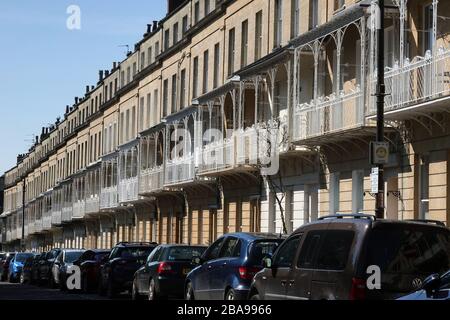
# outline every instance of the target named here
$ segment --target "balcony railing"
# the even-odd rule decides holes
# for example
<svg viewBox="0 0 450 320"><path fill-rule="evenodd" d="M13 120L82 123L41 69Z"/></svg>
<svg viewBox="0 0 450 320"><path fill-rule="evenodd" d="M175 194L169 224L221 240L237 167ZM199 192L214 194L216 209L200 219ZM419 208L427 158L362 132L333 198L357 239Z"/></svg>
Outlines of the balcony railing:
<svg viewBox="0 0 450 320"><path fill-rule="evenodd" d="M391 68L387 68L385 75L386 94L385 101L385 111L396 110L445 96L450 95L450 49L440 48L434 57L430 51L427 51L425 57L418 56L411 60L406 59L403 68L396 64ZM370 111L373 115L376 111L375 97L371 97ZM376 77L371 84L371 94L375 93Z"/></svg>
<svg viewBox="0 0 450 320"><path fill-rule="evenodd" d="M164 184L164 173L163 166L159 166L154 168L141 171L139 190L139 193L142 194L154 192L162 189Z"/></svg>
<svg viewBox="0 0 450 320"><path fill-rule="evenodd" d="M222 171L232 168L235 164L235 141L234 137L213 142L205 146L200 153L201 157L199 160L198 173L204 173Z"/></svg>
<svg viewBox="0 0 450 320"><path fill-rule="evenodd" d="M52 225L52 218L51 211L47 211L49 212L44 212L42 222L43 220L43 230L50 230Z"/></svg>
<svg viewBox="0 0 450 320"><path fill-rule="evenodd" d="M99 212L100 208L100 200L98 196L99 195L92 195L92 196L86 199L86 201L85 210L86 214L90 214Z"/></svg>
<svg viewBox="0 0 450 320"><path fill-rule="evenodd" d="M43 221L41 217L40 219L36 219L35 222L34 231L35 233L42 232L43 230Z"/></svg>
<svg viewBox="0 0 450 320"><path fill-rule="evenodd" d="M85 200L77 200L73 205L73 212L72 219L80 219L84 218L85 214Z"/></svg>
<svg viewBox="0 0 450 320"><path fill-rule="evenodd" d="M293 141L300 141L330 133L339 132L357 127L363 125L364 121L364 104L362 92L358 86L354 91L347 93L342 92L338 95L334 94L314 100L309 103L300 104L296 107L293 126L294 126Z"/></svg>
<svg viewBox="0 0 450 320"><path fill-rule="evenodd" d="M132 177L134 178L130 178L123 180L119 181L119 202L122 203L127 202L136 201L139 199L138 190L138 177Z"/></svg>
<svg viewBox="0 0 450 320"><path fill-rule="evenodd" d="M31 222L29 222L28 225L28 234L31 235L29 234L34 234L36 232L35 229L36 231L35 226L35 222L33 221Z"/></svg>
<svg viewBox="0 0 450 320"><path fill-rule="evenodd" d="M118 206L118 190L117 186L112 187L102 188L101 192L100 201L100 208L103 209L107 209L114 208Z"/></svg>
<svg viewBox="0 0 450 320"><path fill-rule="evenodd" d="M180 184L186 182L193 181L195 177L195 169L194 156L190 155L185 157L167 161L166 166L166 172L165 185L173 185Z"/></svg>
<svg viewBox="0 0 450 320"><path fill-rule="evenodd" d="M63 206L62 211L62 222L69 222L72 220L73 210L73 206L71 203L67 203Z"/></svg>
<svg viewBox="0 0 450 320"><path fill-rule="evenodd" d="M55 226L60 225L62 221L62 211L60 205L57 205L52 211L52 215L51 224Z"/></svg>

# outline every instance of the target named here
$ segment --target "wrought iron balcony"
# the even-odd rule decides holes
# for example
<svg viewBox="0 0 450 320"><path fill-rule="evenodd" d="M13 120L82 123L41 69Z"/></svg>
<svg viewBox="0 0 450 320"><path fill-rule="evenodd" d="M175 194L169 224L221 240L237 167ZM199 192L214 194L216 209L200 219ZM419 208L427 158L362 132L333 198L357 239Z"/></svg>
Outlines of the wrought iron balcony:
<svg viewBox="0 0 450 320"><path fill-rule="evenodd" d="M140 175L139 192L141 194L147 194L152 193L158 191L162 189L164 185L164 166L158 166L150 169L142 170Z"/></svg>
<svg viewBox="0 0 450 320"><path fill-rule="evenodd" d="M343 91L338 95L333 94L329 96L319 98L308 103L299 104L295 109L294 120L293 141L302 141L319 136L339 132L350 129L355 128L364 124L364 105L363 94L358 86L355 91L344 93Z"/></svg>
<svg viewBox="0 0 450 320"><path fill-rule="evenodd" d="M168 186L181 184L190 182L195 179L195 170L194 155L188 155L188 156L171 160L166 161L165 181L164 185Z"/></svg>
<svg viewBox="0 0 450 320"><path fill-rule="evenodd" d="M100 204L100 209L109 209L113 208L118 207L119 204L118 199L119 201L118 193L118 189L117 185L112 187L103 188L101 189Z"/></svg>
<svg viewBox="0 0 450 320"><path fill-rule="evenodd" d="M85 214L85 204L86 204L84 199L80 199L73 204L73 210L72 219L80 219L84 218Z"/></svg>
<svg viewBox="0 0 450 320"><path fill-rule="evenodd" d="M119 181L119 202L122 203L131 202L139 200L139 192L138 177L134 177L122 180Z"/></svg>

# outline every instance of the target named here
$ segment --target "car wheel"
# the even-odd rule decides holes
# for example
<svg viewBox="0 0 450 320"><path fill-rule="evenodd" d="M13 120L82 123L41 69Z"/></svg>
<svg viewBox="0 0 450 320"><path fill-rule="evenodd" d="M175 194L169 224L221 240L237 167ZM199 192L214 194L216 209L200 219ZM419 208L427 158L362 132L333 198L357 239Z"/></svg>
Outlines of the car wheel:
<svg viewBox="0 0 450 320"><path fill-rule="evenodd" d="M23 273L21 273L20 278L20 284L25 284L25 278Z"/></svg>
<svg viewBox="0 0 450 320"><path fill-rule="evenodd" d="M149 283L148 300L158 300L158 295L156 291L156 287L154 279L151 279L150 283Z"/></svg>
<svg viewBox="0 0 450 320"><path fill-rule="evenodd" d="M230 301L236 300L236 295L234 290L230 288L226 293L225 298L225 300Z"/></svg>
<svg viewBox="0 0 450 320"><path fill-rule="evenodd" d="M250 300L261 300L260 295L258 293L254 293L250 298Z"/></svg>
<svg viewBox="0 0 450 320"><path fill-rule="evenodd" d="M113 299L115 296L116 295L114 286L112 280L108 280L107 288L106 293L106 294L109 299Z"/></svg>
<svg viewBox="0 0 450 320"><path fill-rule="evenodd" d="M195 300L194 291L192 287L192 286L191 282L188 282L186 286L185 296L185 300Z"/></svg>
<svg viewBox="0 0 450 320"><path fill-rule="evenodd" d="M141 300L142 297L140 296L136 282L137 281L133 281L132 290L132 300L136 301L137 300Z"/></svg>

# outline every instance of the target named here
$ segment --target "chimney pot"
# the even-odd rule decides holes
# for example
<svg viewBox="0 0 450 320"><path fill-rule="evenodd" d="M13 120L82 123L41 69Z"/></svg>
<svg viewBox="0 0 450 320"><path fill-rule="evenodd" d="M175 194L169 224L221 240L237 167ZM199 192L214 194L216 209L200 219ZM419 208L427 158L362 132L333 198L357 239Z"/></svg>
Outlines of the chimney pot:
<svg viewBox="0 0 450 320"><path fill-rule="evenodd" d="M156 30L158 26L158 21L155 21L154 19L153 24L153 31L152 29L153 32L156 31Z"/></svg>
<svg viewBox="0 0 450 320"><path fill-rule="evenodd" d="M76 97L73 99L75 100L75 104L78 104L79 99L80 98Z"/></svg>
<svg viewBox="0 0 450 320"><path fill-rule="evenodd" d="M86 93L89 93L89 89L90 87L88 84L86 87Z"/></svg>
<svg viewBox="0 0 450 320"><path fill-rule="evenodd" d="M117 65L117 63L115 62L113 62L113 69L116 69Z"/></svg>
<svg viewBox="0 0 450 320"><path fill-rule="evenodd" d="M94 90L95 86L92 85L91 87L91 91Z"/></svg>
<svg viewBox="0 0 450 320"><path fill-rule="evenodd" d="M105 70L105 77L108 77L109 75L109 70Z"/></svg>
<svg viewBox="0 0 450 320"><path fill-rule="evenodd" d="M105 71L101 70L99 72L99 81L102 81L103 80L104 72Z"/></svg>

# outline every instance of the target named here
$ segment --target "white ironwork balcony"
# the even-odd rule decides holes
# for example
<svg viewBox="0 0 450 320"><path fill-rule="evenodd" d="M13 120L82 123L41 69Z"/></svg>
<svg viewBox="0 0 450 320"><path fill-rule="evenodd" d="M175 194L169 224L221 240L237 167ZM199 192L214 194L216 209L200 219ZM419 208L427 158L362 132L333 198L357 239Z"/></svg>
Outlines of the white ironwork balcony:
<svg viewBox="0 0 450 320"><path fill-rule="evenodd" d="M397 110L417 104L450 95L450 49L440 48L434 57L429 50L424 57L417 56L411 60L406 59L403 68L396 64L391 68L387 68L385 75L386 94L385 101L385 111ZM374 97L370 98L370 114L376 114L376 101ZM371 82L371 94L375 93L376 83L376 77Z"/></svg>
<svg viewBox="0 0 450 320"><path fill-rule="evenodd" d="M102 188L101 192L100 201L100 208L103 209L108 209L118 207L118 190L117 186L113 186L113 187Z"/></svg>
<svg viewBox="0 0 450 320"><path fill-rule="evenodd" d="M124 180L120 180L119 183L119 202L122 203L136 201L139 199L138 191L138 177L132 177L134 178L129 178Z"/></svg>
<svg viewBox="0 0 450 320"><path fill-rule="evenodd" d="M71 203L67 203L63 206L62 211L62 222L69 222L72 220L73 210L73 206Z"/></svg>
<svg viewBox="0 0 450 320"><path fill-rule="evenodd" d="M73 210L72 219L80 219L84 218L85 214L85 200L77 200L73 205Z"/></svg>
<svg viewBox="0 0 450 320"><path fill-rule="evenodd" d="M43 229L46 230L50 230L52 225L52 218L51 211L47 212L44 212L43 219L42 218L43 224Z"/></svg>
<svg viewBox="0 0 450 320"><path fill-rule="evenodd" d="M28 225L28 234L30 235L35 233L36 232L35 229L35 222L33 221L31 222L29 222Z"/></svg>
<svg viewBox="0 0 450 320"><path fill-rule="evenodd" d="M194 156L190 155L185 157L167 161L166 166L166 174L165 185L175 185L187 182L193 181L195 177L195 171Z"/></svg>
<svg viewBox="0 0 450 320"><path fill-rule="evenodd" d="M141 171L140 178L139 193L142 194L151 193L162 189L164 184L164 173L163 166L159 166L154 168L148 169Z"/></svg>
<svg viewBox="0 0 450 320"><path fill-rule="evenodd" d="M200 174L205 173L223 171L234 167L235 163L235 141L234 137L213 142L205 146L200 153L201 159L197 162L199 162L198 171Z"/></svg>
<svg viewBox="0 0 450 320"><path fill-rule="evenodd" d="M11 242L12 240L12 232L9 230L7 230L6 233L6 242Z"/></svg>
<svg viewBox="0 0 450 320"><path fill-rule="evenodd" d="M35 224L34 232L36 233L44 231L43 230L43 221L41 217L40 219L36 219Z"/></svg>
<svg viewBox="0 0 450 320"><path fill-rule="evenodd" d="M99 212L100 208L100 200L98 195L91 195L90 197L86 199L85 209L85 213L88 214L96 213Z"/></svg>
<svg viewBox="0 0 450 320"><path fill-rule="evenodd" d="M51 224L55 226L60 225L62 221L62 212L61 207L58 203L52 210L52 213Z"/></svg>
<svg viewBox="0 0 450 320"><path fill-rule="evenodd" d="M27 223L25 223L24 228L24 235L26 238L29 234L29 224Z"/></svg>
<svg viewBox="0 0 450 320"><path fill-rule="evenodd" d="M295 110L294 121L293 141L300 141L316 137L330 133L340 132L346 130L362 126L364 122L364 104L362 92L358 86L354 91L347 93L342 92L338 95L334 94L314 100L309 103L304 103L297 106Z"/></svg>

